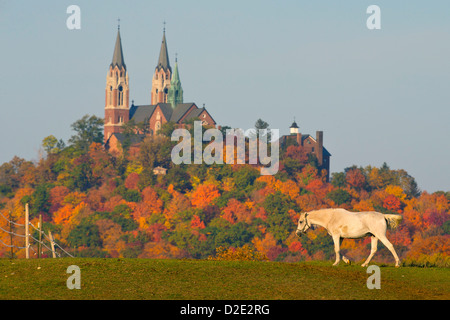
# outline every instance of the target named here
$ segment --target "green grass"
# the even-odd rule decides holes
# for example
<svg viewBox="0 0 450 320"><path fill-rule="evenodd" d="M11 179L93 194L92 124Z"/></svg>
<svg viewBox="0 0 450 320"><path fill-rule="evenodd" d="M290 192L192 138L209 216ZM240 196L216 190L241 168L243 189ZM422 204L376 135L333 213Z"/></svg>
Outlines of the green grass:
<svg viewBox="0 0 450 320"><path fill-rule="evenodd" d="M0 299L147 299L170 300L186 299L205 300L241 300L245 299L259 300L336 299L450 299L450 269L446 268L388 267L381 267L381 289L368 289L366 285L367 279L370 275L366 273L366 269L356 265L332 267L330 262L276 263L278 262L181 260L121 259L79 258L62 258L60 259L44 259L18 260L0 259ZM68 290L66 283L69 276L66 271L70 265L78 265L81 271L81 289Z"/></svg>

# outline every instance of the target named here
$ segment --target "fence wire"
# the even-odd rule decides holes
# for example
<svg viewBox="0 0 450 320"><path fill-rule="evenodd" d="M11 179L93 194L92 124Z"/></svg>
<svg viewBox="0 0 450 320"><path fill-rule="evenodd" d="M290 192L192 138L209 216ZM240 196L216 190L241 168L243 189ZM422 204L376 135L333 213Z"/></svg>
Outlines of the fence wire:
<svg viewBox="0 0 450 320"><path fill-rule="evenodd" d="M38 228L30 222L28 224L35 230L43 235L44 239L48 240L51 244L53 241L53 245L59 248L62 252L71 257L74 257L65 250L53 239L53 240L43 231ZM33 240L37 243L35 245L39 247L39 243L41 246L41 254L42 252L42 247L46 248L49 251L56 254L59 257L61 257L61 254L55 250L53 250L44 243L44 241L35 238L32 234L28 234L29 239ZM4 232L13 236L24 238L26 237L26 234L19 234L15 232L6 230L0 226L0 231ZM9 248L26 249L26 246L22 246L14 245L11 241L11 244L5 244L0 238L0 244L4 246ZM10 220L7 218L0 212L0 216L5 220L11 225L14 225L20 227L25 227L25 224L20 224ZM28 246L35 254L39 254L30 243Z"/></svg>

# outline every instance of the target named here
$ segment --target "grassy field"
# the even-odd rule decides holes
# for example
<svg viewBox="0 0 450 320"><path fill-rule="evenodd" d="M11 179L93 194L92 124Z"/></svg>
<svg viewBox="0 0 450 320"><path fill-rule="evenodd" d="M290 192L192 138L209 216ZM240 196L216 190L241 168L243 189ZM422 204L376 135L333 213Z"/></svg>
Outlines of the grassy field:
<svg viewBox="0 0 450 320"><path fill-rule="evenodd" d="M78 299L91 299L202 300L282 300L315 299L413 299L450 299L450 269L446 268L381 267L381 289L368 289L366 283L370 274L366 274L366 269L356 265L332 267L330 262L314 262L294 263L187 260L113 259L63 258L59 259L44 259L18 260L0 259L0 299L20 300L25 299L60 299L65 300ZM81 271L81 290L69 290L65 284L69 276L66 271L70 265L78 265Z"/></svg>

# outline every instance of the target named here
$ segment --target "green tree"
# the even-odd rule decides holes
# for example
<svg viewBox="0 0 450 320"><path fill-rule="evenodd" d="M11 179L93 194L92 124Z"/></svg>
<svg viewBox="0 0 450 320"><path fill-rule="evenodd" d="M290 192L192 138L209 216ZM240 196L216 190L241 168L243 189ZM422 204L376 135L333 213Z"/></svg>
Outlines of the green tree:
<svg viewBox="0 0 450 320"><path fill-rule="evenodd" d="M88 222L88 219L84 219L81 223L74 228L69 234L67 238L67 241L71 247L82 247L80 246L89 247L101 247L102 243L100 235L98 226L94 224Z"/></svg>
<svg viewBox="0 0 450 320"><path fill-rule="evenodd" d="M236 187L240 190L243 190L253 185L254 181L260 176L260 171L255 168L249 165L244 165L238 170L234 172L233 171L233 176Z"/></svg>
<svg viewBox="0 0 450 320"><path fill-rule="evenodd" d="M73 145L76 149L82 152L86 152L89 150L89 146L94 142L103 143L103 130L104 120L93 115L92 116L86 115L79 120L78 120L71 125L72 129L77 133L69 139L69 143Z"/></svg>
<svg viewBox="0 0 450 320"><path fill-rule="evenodd" d="M292 221L289 215L288 211L290 210L299 211L297 204L288 196L278 191L276 193L267 195L264 201L263 206L264 208L269 214L266 221L268 227L268 231L273 234L274 238L280 243L284 241L294 229L295 225Z"/></svg>
<svg viewBox="0 0 450 320"><path fill-rule="evenodd" d="M339 172L337 173L332 173L331 184L336 187L341 188L345 187L346 185L346 177L344 172Z"/></svg>
<svg viewBox="0 0 450 320"><path fill-rule="evenodd" d="M191 190L192 188L189 175L183 167L182 165L176 165L170 169L165 177L165 179L167 183L167 185L172 184L174 187L174 189L180 192L185 192Z"/></svg>
<svg viewBox="0 0 450 320"><path fill-rule="evenodd" d="M52 135L50 135L43 139L42 144L42 146L48 155L49 154L55 153L57 152L56 147L58 143L58 140Z"/></svg>
<svg viewBox="0 0 450 320"><path fill-rule="evenodd" d="M345 203L349 203L351 200L351 196L347 191L340 189L335 189L337 190L330 191L326 196L327 198L332 200L338 205L344 204Z"/></svg>
<svg viewBox="0 0 450 320"><path fill-rule="evenodd" d="M259 119L255 122L254 129L250 134L250 137L253 138L264 139L265 137L267 142L269 142L271 140L271 136L269 126L269 124L265 121L261 119ZM268 130L264 132L265 131L260 132L259 130Z"/></svg>
<svg viewBox="0 0 450 320"><path fill-rule="evenodd" d="M35 216L39 214L48 214L51 205L50 202L50 191L54 186L53 184L45 183L46 184L41 184L37 186L31 197L30 204L30 213Z"/></svg>

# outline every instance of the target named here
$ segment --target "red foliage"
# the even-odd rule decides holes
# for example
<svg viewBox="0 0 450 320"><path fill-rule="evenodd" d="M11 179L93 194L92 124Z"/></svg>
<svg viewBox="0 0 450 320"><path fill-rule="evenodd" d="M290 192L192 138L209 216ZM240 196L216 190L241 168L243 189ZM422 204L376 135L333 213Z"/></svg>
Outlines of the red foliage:
<svg viewBox="0 0 450 320"><path fill-rule="evenodd" d="M289 246L289 251L293 252L297 252L303 255L307 255L307 253L306 249L304 249L300 241L294 240Z"/></svg>
<svg viewBox="0 0 450 320"><path fill-rule="evenodd" d="M223 218L229 221L230 223L239 222L251 223L252 217L249 210L246 205L233 198L228 201L228 202L227 206L223 209Z"/></svg>
<svg viewBox="0 0 450 320"><path fill-rule="evenodd" d="M63 186L56 186L50 190L50 201L51 205L50 209L50 213L54 213L55 212L64 205L63 203L64 199L70 192L70 191L67 187Z"/></svg>
<svg viewBox="0 0 450 320"><path fill-rule="evenodd" d="M139 176L139 174L133 172L129 174L125 181L125 187L129 189L133 189L138 190Z"/></svg>
<svg viewBox="0 0 450 320"><path fill-rule="evenodd" d="M205 225L203 221L201 221L198 215L194 215L192 220L191 221L191 228L196 229L204 229L205 227Z"/></svg>
<svg viewBox="0 0 450 320"><path fill-rule="evenodd" d="M400 200L396 197L393 195L389 195L384 199L383 203L383 207L389 210L394 211L400 213L402 213L402 204Z"/></svg>
<svg viewBox="0 0 450 320"><path fill-rule="evenodd" d="M350 169L346 174L346 180L348 185L356 189L360 189L364 186L365 182L366 182L365 177L359 169Z"/></svg>

